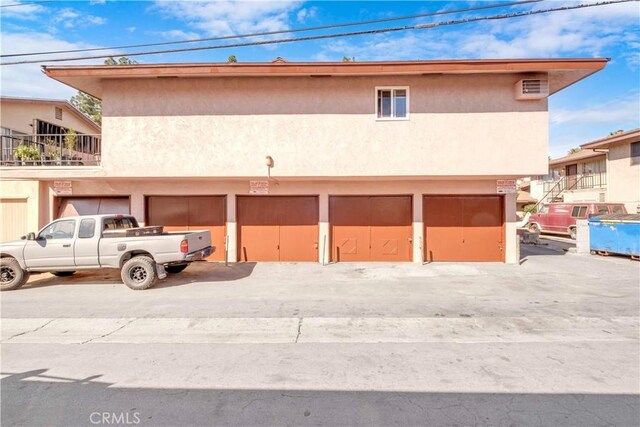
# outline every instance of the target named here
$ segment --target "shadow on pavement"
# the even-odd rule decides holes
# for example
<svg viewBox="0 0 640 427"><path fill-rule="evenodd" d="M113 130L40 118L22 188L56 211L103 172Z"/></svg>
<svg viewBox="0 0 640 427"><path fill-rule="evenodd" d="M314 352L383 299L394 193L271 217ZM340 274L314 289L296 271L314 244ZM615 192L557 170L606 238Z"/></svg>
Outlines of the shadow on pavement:
<svg viewBox="0 0 640 427"><path fill-rule="evenodd" d="M24 425L71 426L92 424L181 425L338 425L342 426L439 425L615 425L624 426L637 425L640 414L638 395L611 394L559 394L400 392L315 390L193 389L116 387L110 383L98 381L101 375L80 379L63 378L46 375L47 368L21 373L11 373L1 380L3 426ZM105 413L110 422L105 422Z"/></svg>
<svg viewBox="0 0 640 427"><path fill-rule="evenodd" d="M158 281L154 287L149 290L193 284L201 282L222 282L239 280L250 276L256 266L255 262L236 263L226 266L220 263L195 262L179 274L168 274L167 278ZM49 274L33 275L29 281L21 290L34 289L49 286L62 285L66 286L75 285L116 285L125 286L122 282L119 269L100 269L94 270L79 271L69 277L57 277Z"/></svg>
<svg viewBox="0 0 640 427"><path fill-rule="evenodd" d="M520 259L521 263L531 256L538 256L542 255L546 256L557 255L566 255L566 251L562 248L553 245L545 244L539 244L537 245L520 243Z"/></svg>

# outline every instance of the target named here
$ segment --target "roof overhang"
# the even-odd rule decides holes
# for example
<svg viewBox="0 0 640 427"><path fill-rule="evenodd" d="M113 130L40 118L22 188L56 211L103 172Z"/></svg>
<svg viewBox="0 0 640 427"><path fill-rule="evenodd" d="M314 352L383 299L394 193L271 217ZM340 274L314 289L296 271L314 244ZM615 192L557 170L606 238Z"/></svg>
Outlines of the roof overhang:
<svg viewBox="0 0 640 427"><path fill-rule="evenodd" d="M603 158L607 157L605 153L597 152L586 150L579 151L581 152L555 159L549 160L549 166L551 167L571 164L590 159L590 160L601 157Z"/></svg>
<svg viewBox="0 0 640 427"><path fill-rule="evenodd" d="M103 65L43 66L43 71L46 75L67 85L99 98L103 96L103 81L113 79L190 78L253 77L321 77L449 74L512 74L535 75L544 74L548 76L550 95L604 68L610 59L604 58L588 58L586 59L531 59L453 60L362 62L295 62L241 63L184 63L119 65L109 66Z"/></svg>
<svg viewBox="0 0 640 427"><path fill-rule="evenodd" d="M622 132L594 141L581 145L581 149L605 149L609 148L614 145L627 143L640 142L640 127L639 129L629 130L631 131Z"/></svg>

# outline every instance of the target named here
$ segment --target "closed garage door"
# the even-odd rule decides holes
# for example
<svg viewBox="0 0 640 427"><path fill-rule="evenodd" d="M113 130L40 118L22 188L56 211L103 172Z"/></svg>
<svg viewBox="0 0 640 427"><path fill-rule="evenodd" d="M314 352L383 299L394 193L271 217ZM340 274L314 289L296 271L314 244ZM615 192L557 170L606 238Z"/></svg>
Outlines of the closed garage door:
<svg viewBox="0 0 640 427"><path fill-rule="evenodd" d="M411 261L412 255L412 209L411 196L332 196L330 200L330 210L332 253L332 261Z"/></svg>
<svg viewBox="0 0 640 427"><path fill-rule="evenodd" d="M425 196L423 210L425 241L424 250L425 261L504 261L503 236L503 204L501 196Z"/></svg>
<svg viewBox="0 0 640 427"><path fill-rule="evenodd" d="M35 230L28 230L28 220L27 199L0 199L0 206L1 212L0 220L1 226L0 233L0 242L3 242L13 240L18 240L21 236L25 235L30 231L37 231Z"/></svg>
<svg viewBox="0 0 640 427"><path fill-rule="evenodd" d="M211 234L212 244L215 248L214 253L206 259L210 261L225 261L226 219L226 200L224 196L148 196L146 225L162 225L166 231L208 230Z"/></svg>
<svg viewBox="0 0 640 427"><path fill-rule="evenodd" d="M314 196L243 196L237 198L238 248L238 259L244 261L287 261L291 262L318 261L318 229L319 213L318 198Z"/></svg>
<svg viewBox="0 0 640 427"><path fill-rule="evenodd" d="M57 199L57 205L56 218L69 216L107 214L129 214L130 210L129 197L61 197Z"/></svg>

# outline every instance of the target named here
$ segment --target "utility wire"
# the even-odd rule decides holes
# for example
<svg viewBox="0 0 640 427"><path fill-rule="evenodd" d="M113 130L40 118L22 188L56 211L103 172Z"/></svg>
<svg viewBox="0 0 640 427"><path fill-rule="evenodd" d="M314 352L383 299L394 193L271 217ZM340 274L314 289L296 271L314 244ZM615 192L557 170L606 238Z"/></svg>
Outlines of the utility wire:
<svg viewBox="0 0 640 427"><path fill-rule="evenodd" d="M412 30L426 29L484 21L509 19L518 17L522 17L548 13L609 5L629 2L638 0L613 0L594 3L583 4L522 12L481 17L477 17L455 20L409 26L405 26L343 33L319 35L302 37L230 44L185 48L127 53L126 56L141 56L157 54L185 52L252 46L286 43L304 41L346 37ZM114 55L95 55L91 56L66 58L57 58L46 60L49 62L62 62L82 60L107 58ZM26 61L20 61L0 63L0 66L5 65L13 65L39 63L44 62L41 60L28 60Z"/></svg>
<svg viewBox="0 0 640 427"><path fill-rule="evenodd" d="M223 36L176 41L150 43L109 47L91 48L67 50L9 54L0 55L1 58L48 55L55 54L72 53L135 48L192 43L254 37L291 33L304 32L337 28L344 27L365 25L434 16L452 14L513 6L542 2L543 0L525 0L506 3L501 3L462 9L435 12L380 19L319 26L298 28L296 29L271 31L265 32Z"/></svg>

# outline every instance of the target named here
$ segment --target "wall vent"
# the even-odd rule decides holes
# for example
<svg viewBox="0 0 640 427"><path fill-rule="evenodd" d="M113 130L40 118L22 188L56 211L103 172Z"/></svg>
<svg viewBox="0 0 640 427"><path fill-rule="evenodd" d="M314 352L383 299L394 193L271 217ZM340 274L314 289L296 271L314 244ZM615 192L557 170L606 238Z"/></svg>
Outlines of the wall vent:
<svg viewBox="0 0 640 427"><path fill-rule="evenodd" d="M515 87L516 91L515 97L519 100L529 100L546 98L549 94L548 81L544 79L522 79L516 83Z"/></svg>

